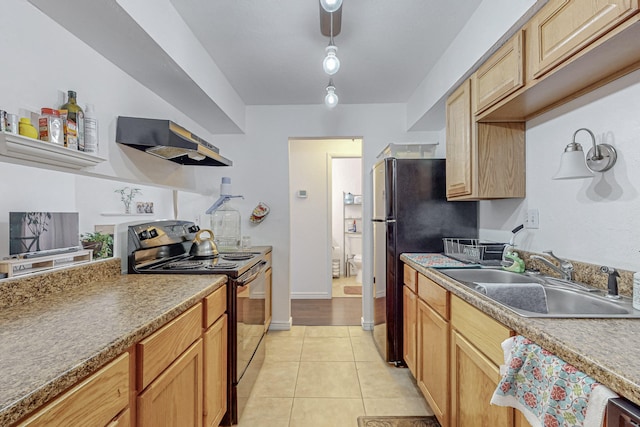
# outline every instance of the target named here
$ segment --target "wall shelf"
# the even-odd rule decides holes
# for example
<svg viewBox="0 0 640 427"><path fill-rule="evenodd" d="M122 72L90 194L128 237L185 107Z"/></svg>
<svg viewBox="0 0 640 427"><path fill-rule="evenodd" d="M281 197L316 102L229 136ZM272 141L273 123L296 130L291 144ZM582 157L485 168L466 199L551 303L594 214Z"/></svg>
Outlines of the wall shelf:
<svg viewBox="0 0 640 427"><path fill-rule="evenodd" d="M30 161L32 162L57 166L75 170L79 170L90 166L94 166L106 160L106 159L79 151L66 148L60 145L42 141L2 131L0 134L0 156L15 158Z"/></svg>
<svg viewBox="0 0 640 427"><path fill-rule="evenodd" d="M79 250L77 251L64 253L60 254L27 258L4 260L0 262L0 272L6 273L9 278L42 271L64 266L68 266L91 262L93 250Z"/></svg>

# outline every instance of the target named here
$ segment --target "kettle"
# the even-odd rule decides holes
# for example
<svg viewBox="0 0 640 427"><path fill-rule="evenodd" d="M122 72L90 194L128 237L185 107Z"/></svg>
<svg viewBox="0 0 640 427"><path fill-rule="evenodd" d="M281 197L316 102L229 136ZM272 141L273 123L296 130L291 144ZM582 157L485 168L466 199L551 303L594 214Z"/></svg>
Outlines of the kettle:
<svg viewBox="0 0 640 427"><path fill-rule="evenodd" d="M214 235L212 231L207 229L202 229L197 232L194 238L192 245L190 249L190 255L196 258L213 258L219 255L216 245L214 242ZM203 238L200 236L204 233L209 233L209 238Z"/></svg>

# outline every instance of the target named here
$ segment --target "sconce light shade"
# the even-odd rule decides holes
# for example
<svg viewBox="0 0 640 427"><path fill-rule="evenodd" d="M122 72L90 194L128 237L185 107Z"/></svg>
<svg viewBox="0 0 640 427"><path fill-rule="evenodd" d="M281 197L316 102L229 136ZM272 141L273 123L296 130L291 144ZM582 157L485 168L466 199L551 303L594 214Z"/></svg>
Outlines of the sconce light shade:
<svg viewBox="0 0 640 427"><path fill-rule="evenodd" d="M340 66L340 61L336 55L338 48L334 45L329 45L326 49L327 55L324 59L323 64L323 68L325 72L329 75L333 75L339 70Z"/></svg>
<svg viewBox="0 0 640 427"><path fill-rule="evenodd" d="M615 148L608 144L596 144L595 137L589 129L581 128L574 132L573 138L573 142L567 145L562 155L560 167L553 179L569 179L592 178L595 172L604 172L612 168L617 159L617 154ZM581 145L575 141L576 135L579 131L586 131L591 137L593 147L589 151L585 160L584 153Z"/></svg>
<svg viewBox="0 0 640 427"><path fill-rule="evenodd" d="M327 93L325 97L325 105L330 108L334 108L338 103L339 99L336 93L335 92L335 86L334 88L333 83L330 79L329 85L326 88Z"/></svg>
<svg viewBox="0 0 640 427"><path fill-rule="evenodd" d="M584 153L580 144L569 144L562 155L561 158L560 166L556 174L553 178L554 180L565 179L592 178L595 175L587 167L585 160Z"/></svg>
<svg viewBox="0 0 640 427"><path fill-rule="evenodd" d="M322 7L326 12L331 13L336 11L340 8L342 4L342 0L320 0L320 3Z"/></svg>

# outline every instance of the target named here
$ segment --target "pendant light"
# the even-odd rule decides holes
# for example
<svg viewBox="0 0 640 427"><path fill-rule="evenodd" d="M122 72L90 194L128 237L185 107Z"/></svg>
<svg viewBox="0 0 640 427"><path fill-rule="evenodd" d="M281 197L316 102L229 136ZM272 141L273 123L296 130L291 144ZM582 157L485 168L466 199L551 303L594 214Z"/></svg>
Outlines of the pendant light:
<svg viewBox="0 0 640 427"><path fill-rule="evenodd" d="M320 3L323 8L326 12L331 13L336 11L340 8L342 4L342 0L320 0Z"/></svg>
<svg viewBox="0 0 640 427"><path fill-rule="evenodd" d="M334 108L338 103L339 99L337 94L335 92L335 88L333 84L332 80L331 78L328 85L326 88L327 93L325 97L325 105L330 108Z"/></svg>
<svg viewBox="0 0 640 427"><path fill-rule="evenodd" d="M336 56L338 48L334 45L333 38L333 12L330 15L330 40L329 45L325 50L327 54L323 61L323 68L326 74L333 75L339 70L340 66L340 62L337 56Z"/></svg>
<svg viewBox="0 0 640 427"><path fill-rule="evenodd" d="M336 55L338 48L332 43L326 47L327 56L323 59L323 68L326 74L330 75L334 75L338 71L340 67L340 61Z"/></svg>

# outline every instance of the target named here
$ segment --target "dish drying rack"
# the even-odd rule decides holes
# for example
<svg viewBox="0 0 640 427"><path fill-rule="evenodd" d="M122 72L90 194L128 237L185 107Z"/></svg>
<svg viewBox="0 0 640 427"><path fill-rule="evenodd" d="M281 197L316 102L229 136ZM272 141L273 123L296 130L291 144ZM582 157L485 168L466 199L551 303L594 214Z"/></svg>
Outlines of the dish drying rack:
<svg viewBox="0 0 640 427"><path fill-rule="evenodd" d="M445 255L462 262L474 264L480 264L486 266L500 266L501 259L505 244L503 243L480 241L479 239L459 238L443 238L444 250Z"/></svg>

